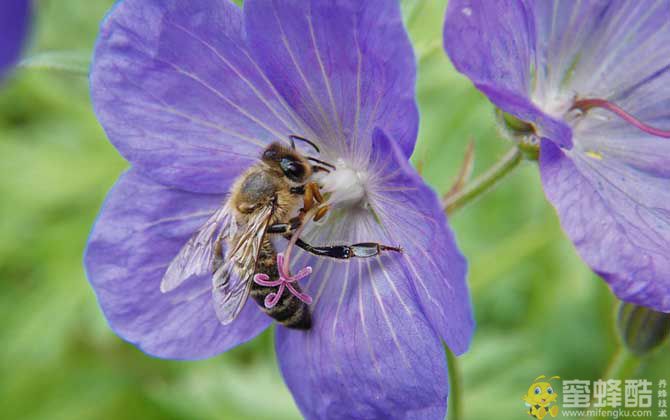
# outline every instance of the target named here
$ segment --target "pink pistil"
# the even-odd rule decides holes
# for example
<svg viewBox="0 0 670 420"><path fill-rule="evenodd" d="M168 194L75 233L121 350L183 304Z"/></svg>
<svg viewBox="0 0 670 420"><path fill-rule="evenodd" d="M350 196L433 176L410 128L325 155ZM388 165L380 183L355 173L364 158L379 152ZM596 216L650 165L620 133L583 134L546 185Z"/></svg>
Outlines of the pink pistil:
<svg viewBox="0 0 670 420"><path fill-rule="evenodd" d="M280 252L277 256L277 263L279 275L279 279L275 280L270 280L269 276L263 273L255 274L253 279L256 284L268 287L279 287L277 291L267 295L264 303L266 308L270 309L276 305L281 297L285 289L286 289L303 302L307 304L312 304L312 298L305 293L299 292L292 284L308 276L312 273L312 268L309 266L302 268L296 275L291 276L287 268L284 264L284 255Z"/></svg>
<svg viewBox="0 0 670 420"><path fill-rule="evenodd" d="M655 136L665 138L670 138L670 130L664 130L649 126L628 113L617 105L602 99L581 99L576 101L573 106L573 109L578 109L585 112L592 108L603 108L615 114L624 120L642 131Z"/></svg>

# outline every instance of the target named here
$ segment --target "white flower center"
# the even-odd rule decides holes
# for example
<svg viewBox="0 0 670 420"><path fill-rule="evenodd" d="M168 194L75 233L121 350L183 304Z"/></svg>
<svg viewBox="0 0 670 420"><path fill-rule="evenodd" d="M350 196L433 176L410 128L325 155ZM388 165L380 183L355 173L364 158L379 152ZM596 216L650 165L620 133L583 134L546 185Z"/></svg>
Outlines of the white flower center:
<svg viewBox="0 0 670 420"><path fill-rule="evenodd" d="M553 95L547 98L544 103L540 104L541 108L548 114L555 118L559 119L564 117L569 110L573 103L574 95L570 95L563 93L559 94Z"/></svg>
<svg viewBox="0 0 670 420"><path fill-rule="evenodd" d="M346 164L342 159L338 159L334 164L337 169L328 173L319 173L317 180L322 186L322 192L330 194L328 202L333 208L342 207L365 207L367 203L366 187L368 180L368 173L355 169Z"/></svg>
<svg viewBox="0 0 670 420"><path fill-rule="evenodd" d="M563 91L553 91L542 97L535 95L532 98L533 101L542 111L556 119L561 120L571 127L574 130L576 130L579 122L583 119L585 113L580 110L573 108L576 97L576 93ZM573 143L577 143L578 136L573 136Z"/></svg>

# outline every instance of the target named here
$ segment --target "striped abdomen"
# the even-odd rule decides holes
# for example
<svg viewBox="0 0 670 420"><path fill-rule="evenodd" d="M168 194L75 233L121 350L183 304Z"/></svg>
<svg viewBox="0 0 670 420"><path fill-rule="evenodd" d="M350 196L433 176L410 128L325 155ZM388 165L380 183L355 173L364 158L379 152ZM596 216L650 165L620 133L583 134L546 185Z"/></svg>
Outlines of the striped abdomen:
<svg viewBox="0 0 670 420"><path fill-rule="evenodd" d="M267 295L278 291L278 287L271 287L263 286L253 282L251 286L250 294L258 304L264 312L288 328L307 330L311 328L311 316L307 305L291 293L290 294L286 289L275 306L271 308L266 308L264 302ZM270 279L275 280L279 278L278 269L276 259L276 252L270 240L265 238L261 247L256 265L256 273L262 273L267 275ZM300 291L300 286L296 283L293 286Z"/></svg>

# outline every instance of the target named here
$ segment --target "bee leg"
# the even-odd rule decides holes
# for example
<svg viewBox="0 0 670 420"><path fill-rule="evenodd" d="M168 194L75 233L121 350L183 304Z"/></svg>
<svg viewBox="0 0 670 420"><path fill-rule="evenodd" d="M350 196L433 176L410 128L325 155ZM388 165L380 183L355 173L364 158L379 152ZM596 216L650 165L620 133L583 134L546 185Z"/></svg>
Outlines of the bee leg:
<svg viewBox="0 0 670 420"><path fill-rule="evenodd" d="M290 193L294 194L299 195L305 194L305 185L300 185L302 186L292 187L290 189Z"/></svg>
<svg viewBox="0 0 670 420"><path fill-rule="evenodd" d="M320 188L317 183L313 182L309 182L311 183L306 184L306 188L310 190L312 195L314 199L317 203L323 203L324 199L320 191Z"/></svg>
<svg viewBox="0 0 670 420"><path fill-rule="evenodd" d="M274 234L282 234L290 236L291 233L299 228L302 224L306 213L316 205L322 203L324 199L320 191L318 184L314 182L310 182L306 184L298 187L291 188L291 192L297 194L304 194L303 206L299 211L299 215L293 218L287 223L279 223L269 226L266 230L267 233ZM317 209L314 218L315 222L324 217L329 209L329 206L325 205Z"/></svg>
<svg viewBox="0 0 670 420"><path fill-rule="evenodd" d="M298 217L302 220L305 214L313 208L316 204L320 204L325 200L321 194L319 186L314 182L310 182L301 187L304 195L303 200L303 207L299 211L299 215ZM321 218L326 212L320 209L319 209L320 214L321 212Z"/></svg>
<svg viewBox="0 0 670 420"><path fill-rule="evenodd" d="M268 226L265 233L274 234L281 234L290 236L290 234L301 226L302 222L301 218L297 217L293 217L288 223L279 223Z"/></svg>
<svg viewBox="0 0 670 420"><path fill-rule="evenodd" d="M290 239L292 233L296 230L302 225L306 211L304 209L300 209L300 212L298 216L290 219L288 223L278 223L271 225L267 227L266 232L270 234L280 234L284 235L288 239ZM319 208L313 218L314 221L317 221L324 217L330 208L330 207L326 205Z"/></svg>
<svg viewBox="0 0 670 420"><path fill-rule="evenodd" d="M319 208L316 212L313 218L314 221L316 222L323 218L326 215L330 208L330 206L326 205L324 205Z"/></svg>
<svg viewBox="0 0 670 420"><path fill-rule="evenodd" d="M314 205L315 197L313 183L308 183L305 187L305 191L303 201L303 208L299 211L302 213L309 211Z"/></svg>
<svg viewBox="0 0 670 420"><path fill-rule="evenodd" d="M315 247L298 238L296 242L296 245L308 252L318 256L322 256L339 259L349 259L354 257L365 258L376 256L385 251L403 252L401 248L389 246L371 242L367 243L359 243L351 245L339 245L333 246Z"/></svg>

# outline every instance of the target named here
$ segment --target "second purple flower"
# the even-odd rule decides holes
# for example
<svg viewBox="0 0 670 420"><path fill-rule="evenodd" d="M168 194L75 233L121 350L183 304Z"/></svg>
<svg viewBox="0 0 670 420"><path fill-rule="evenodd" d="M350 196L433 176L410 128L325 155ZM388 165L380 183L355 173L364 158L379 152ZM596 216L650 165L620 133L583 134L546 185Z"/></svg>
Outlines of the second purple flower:
<svg viewBox="0 0 670 420"><path fill-rule="evenodd" d="M670 3L663 1L595 1L451 0L447 12L444 36L446 49L456 68L467 76L502 111L517 119L515 139L539 149L539 165L546 196L556 209L564 229L587 264L607 281L619 299L670 313L670 139Z"/></svg>

